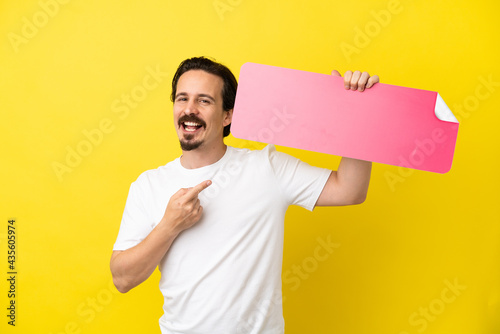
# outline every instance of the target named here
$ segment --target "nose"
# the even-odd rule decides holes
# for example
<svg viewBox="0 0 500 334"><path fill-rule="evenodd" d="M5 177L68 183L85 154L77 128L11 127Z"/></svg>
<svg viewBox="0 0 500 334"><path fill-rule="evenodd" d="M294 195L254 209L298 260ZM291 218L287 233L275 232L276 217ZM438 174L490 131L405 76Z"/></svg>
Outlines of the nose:
<svg viewBox="0 0 500 334"><path fill-rule="evenodd" d="M186 104L184 110L184 114L188 115L195 114L195 115L199 113L198 112L197 106L194 99L190 99Z"/></svg>

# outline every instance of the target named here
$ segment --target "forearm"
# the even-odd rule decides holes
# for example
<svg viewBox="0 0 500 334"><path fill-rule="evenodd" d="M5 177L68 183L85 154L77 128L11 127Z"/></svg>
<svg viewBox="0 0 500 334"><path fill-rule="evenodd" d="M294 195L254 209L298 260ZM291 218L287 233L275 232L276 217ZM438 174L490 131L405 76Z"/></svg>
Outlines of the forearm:
<svg viewBox="0 0 500 334"><path fill-rule="evenodd" d="M337 172L337 182L345 191L345 196L351 201L355 203L362 203L365 199L367 195L371 174L372 163L368 161L354 159L343 157L339 165Z"/></svg>
<svg viewBox="0 0 500 334"><path fill-rule="evenodd" d="M128 291L146 280L154 271L156 267L168 251L178 234L192 226L200 220L203 211L198 198L199 193L210 185L211 181L207 180L202 182L194 187L188 188L182 188L178 191L170 198L161 221L142 242L135 246L124 251L114 251L111 258L110 267L113 277L113 281L118 290L123 293Z"/></svg>
<svg viewBox="0 0 500 334"><path fill-rule="evenodd" d="M137 245L124 251L115 251L112 256L110 266L114 284L120 292L124 293L145 281L154 271L157 266L170 247L172 243L178 235L166 221L162 220L151 232L144 240Z"/></svg>

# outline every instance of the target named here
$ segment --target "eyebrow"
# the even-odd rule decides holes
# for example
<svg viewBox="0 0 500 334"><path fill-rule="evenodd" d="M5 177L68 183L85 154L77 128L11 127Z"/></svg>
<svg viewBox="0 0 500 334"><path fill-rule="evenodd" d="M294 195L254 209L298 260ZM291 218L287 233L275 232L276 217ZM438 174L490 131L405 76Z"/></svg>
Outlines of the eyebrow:
<svg viewBox="0 0 500 334"><path fill-rule="evenodd" d="M211 95L207 94L199 94L195 96L199 97L203 97L207 98L213 102L215 103L215 100ZM177 99L180 96L187 96L189 95L185 92L179 92L181 93L177 93L175 98Z"/></svg>

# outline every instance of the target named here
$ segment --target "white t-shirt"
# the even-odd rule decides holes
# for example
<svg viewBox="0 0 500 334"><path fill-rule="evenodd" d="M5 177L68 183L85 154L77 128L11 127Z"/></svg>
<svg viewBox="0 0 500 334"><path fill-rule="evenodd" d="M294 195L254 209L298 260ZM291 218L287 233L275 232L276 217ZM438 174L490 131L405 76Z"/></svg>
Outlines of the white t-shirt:
<svg viewBox="0 0 500 334"><path fill-rule="evenodd" d="M179 158L157 169L144 172L131 186L114 250L125 250L141 242L161 220L170 197L181 188L192 187L205 180L212 180L212 185L201 192L199 197L203 210L202 218L194 226L178 235L159 265L161 273L160 289L164 297L164 314L159 320L162 334L269 334L284 333L284 323L282 309L281 278L285 211L293 204L312 210L330 174L330 170L311 166L293 157L275 150L274 146L268 146L262 150L253 151L228 147L224 156L214 164L196 169L187 169L182 166Z"/></svg>

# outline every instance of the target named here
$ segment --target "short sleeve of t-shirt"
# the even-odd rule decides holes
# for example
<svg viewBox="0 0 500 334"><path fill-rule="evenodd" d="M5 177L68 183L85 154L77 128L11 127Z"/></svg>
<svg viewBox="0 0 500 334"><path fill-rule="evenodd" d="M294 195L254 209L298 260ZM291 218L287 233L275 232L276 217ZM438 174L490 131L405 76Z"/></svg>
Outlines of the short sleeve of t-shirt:
<svg viewBox="0 0 500 334"><path fill-rule="evenodd" d="M264 161L260 160L270 168L285 200L288 205L297 205L312 211L331 172L327 169L315 167L287 154L277 151L273 145L269 145L261 151L251 152L262 156ZM150 183L158 179L153 175L144 172L136 181L131 184L122 218L118 236L112 250L126 250L138 244L148 236L158 222L153 221L150 215L152 198Z"/></svg>
<svg viewBox="0 0 500 334"><path fill-rule="evenodd" d="M271 167L278 181L280 187L289 204L293 205L297 205L312 211L329 177L331 170L312 166L296 158L284 153L277 151L273 145L269 145L262 151L268 155Z"/></svg>
<svg viewBox="0 0 500 334"><path fill-rule="evenodd" d="M139 179L131 184L124 211L117 239L112 250L125 250L139 244L151 232L154 227L153 225L148 223L148 213L144 201L146 197L144 195L140 187Z"/></svg>

